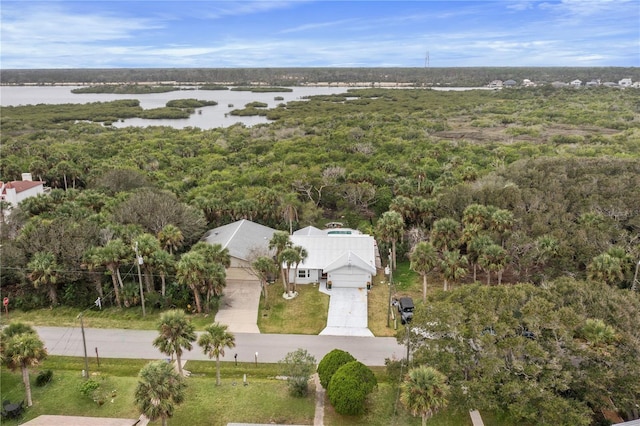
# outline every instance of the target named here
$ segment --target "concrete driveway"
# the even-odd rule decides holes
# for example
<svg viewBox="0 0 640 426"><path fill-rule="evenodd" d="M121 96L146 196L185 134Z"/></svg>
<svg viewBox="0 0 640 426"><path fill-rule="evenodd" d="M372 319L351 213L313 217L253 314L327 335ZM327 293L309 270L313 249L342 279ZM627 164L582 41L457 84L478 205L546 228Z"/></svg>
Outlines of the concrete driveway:
<svg viewBox="0 0 640 426"><path fill-rule="evenodd" d="M228 331L236 333L260 333L257 323L260 294L261 290L259 281L255 280L228 280L225 288L223 297L221 299L219 309L215 317L215 321L229 326Z"/></svg>
<svg viewBox="0 0 640 426"><path fill-rule="evenodd" d="M367 290L362 288L334 288L331 290L327 290L323 287L320 291L330 295L329 309L328 313L327 326L319 335L350 336L373 337L373 333L368 328Z"/></svg>

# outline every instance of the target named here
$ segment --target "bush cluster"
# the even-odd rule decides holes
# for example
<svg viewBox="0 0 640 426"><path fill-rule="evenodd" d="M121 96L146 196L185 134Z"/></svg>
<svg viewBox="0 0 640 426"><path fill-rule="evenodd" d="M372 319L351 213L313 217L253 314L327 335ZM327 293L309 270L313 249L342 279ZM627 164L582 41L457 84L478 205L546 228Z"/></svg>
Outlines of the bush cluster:
<svg viewBox="0 0 640 426"><path fill-rule="evenodd" d="M334 349L323 357L323 358L318 365L317 371L319 376L320 383L325 389L329 389L330 382L332 377L339 368L348 362L355 361L355 358L349 353L338 349Z"/></svg>

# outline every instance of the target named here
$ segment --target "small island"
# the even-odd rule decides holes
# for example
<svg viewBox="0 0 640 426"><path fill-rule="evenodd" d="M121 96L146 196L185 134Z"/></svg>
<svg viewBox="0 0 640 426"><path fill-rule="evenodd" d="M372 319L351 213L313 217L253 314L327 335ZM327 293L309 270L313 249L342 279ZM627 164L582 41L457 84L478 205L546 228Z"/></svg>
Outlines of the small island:
<svg viewBox="0 0 640 426"><path fill-rule="evenodd" d="M259 93L280 92L292 92L294 89L283 87L267 87L241 86L237 86L239 87L234 87L229 90L234 91L249 91L253 93Z"/></svg>
<svg viewBox="0 0 640 426"><path fill-rule="evenodd" d="M97 85L73 89L70 91L75 94L139 94L162 93L181 90L179 87L166 85L149 85L127 84L118 85L108 84L103 85Z"/></svg>

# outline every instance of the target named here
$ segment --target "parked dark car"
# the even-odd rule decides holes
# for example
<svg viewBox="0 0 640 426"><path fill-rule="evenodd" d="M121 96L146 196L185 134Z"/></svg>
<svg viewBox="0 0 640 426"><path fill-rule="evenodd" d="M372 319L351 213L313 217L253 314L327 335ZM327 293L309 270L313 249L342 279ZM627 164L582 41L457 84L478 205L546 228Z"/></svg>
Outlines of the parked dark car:
<svg viewBox="0 0 640 426"><path fill-rule="evenodd" d="M398 301L397 305L398 311L400 315L401 323L404 324L411 322L413 316L414 306L413 300L409 297L401 297Z"/></svg>

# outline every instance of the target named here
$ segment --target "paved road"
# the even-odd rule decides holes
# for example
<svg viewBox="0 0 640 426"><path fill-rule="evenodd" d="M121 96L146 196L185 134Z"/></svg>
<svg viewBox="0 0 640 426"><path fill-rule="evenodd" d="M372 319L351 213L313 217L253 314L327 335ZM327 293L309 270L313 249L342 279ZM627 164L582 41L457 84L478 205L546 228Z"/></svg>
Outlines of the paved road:
<svg viewBox="0 0 640 426"><path fill-rule="evenodd" d="M358 360L369 366L383 366L385 358L403 358L406 353L405 347L398 345L395 338L379 337L328 336L312 335L289 335L242 333L234 333L236 338L236 347L231 350L227 349L225 357L221 358L226 361L233 361L235 353L239 362L254 362L256 351L258 355L258 362L274 363L284 358L286 354L299 348L305 349L319 361L327 353L336 348L349 352ZM110 358L159 359L167 357L153 347L152 342L157 335L157 331L151 331L86 328L85 335L88 356L95 357L95 348L97 348L100 357ZM84 356L80 327L69 328L56 327L35 327L50 354L66 356ZM194 348L183 355L183 360L207 360L201 349L194 343Z"/></svg>

